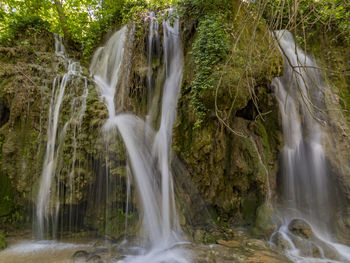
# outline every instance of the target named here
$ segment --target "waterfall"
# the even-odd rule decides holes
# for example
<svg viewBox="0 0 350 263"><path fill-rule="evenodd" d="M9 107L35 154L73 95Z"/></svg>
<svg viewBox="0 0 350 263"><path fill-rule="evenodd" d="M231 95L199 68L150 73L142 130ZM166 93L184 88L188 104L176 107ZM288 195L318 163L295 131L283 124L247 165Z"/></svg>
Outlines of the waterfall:
<svg viewBox="0 0 350 263"><path fill-rule="evenodd" d="M324 87L319 84L320 75L315 64L301 49L295 47L293 36L288 31L279 31L277 33L281 47L288 58L285 58L285 71L282 77L274 79L272 85L276 87L275 91L280 107L285 144L282 153L282 161L283 169L282 174L283 192L283 197L287 202L288 216L292 218L297 216L300 211L308 220L315 221L322 218L322 222L316 223L321 227L322 223L328 224L330 220L329 215L331 211L329 181L322 142L324 136L320 125L317 120L319 114L309 103L313 103L318 106L323 97L322 90Z"/></svg>
<svg viewBox="0 0 350 263"><path fill-rule="evenodd" d="M54 34L55 42L55 54L58 56L63 56L64 58L65 54L65 49L63 43L62 37L56 34Z"/></svg>
<svg viewBox="0 0 350 263"><path fill-rule="evenodd" d="M56 234L60 205L60 184L58 176L56 173L57 162L63 145L67 127L73 119L76 120L74 127L73 142L74 149L72 167L70 175L70 192L73 193L73 182L76 154L76 134L81 124L83 115L84 115L86 106L86 99L88 94L87 79L81 76L82 70L80 64L69 59L65 55L61 37L55 35L55 51L56 55L62 57L64 62L68 64L67 71L62 78L58 77L54 79L52 87L48 118L47 139L46 149L41 176L39 183L39 189L37 198L36 209L37 226L38 236L42 239L50 235L54 238ZM71 111L69 120L64 123L60 130L60 114L63 106L64 96L69 83L73 83L77 79L84 79L84 88L82 96L73 99L71 105Z"/></svg>
<svg viewBox="0 0 350 263"><path fill-rule="evenodd" d="M94 79L100 90L100 94L105 102L109 114L109 118L115 117L116 113L114 100L116 87L118 83L119 77L118 73L121 66L124 50L124 46L126 35L126 31L127 27L125 25L111 37L107 43L105 47L100 47L95 53L92 60L90 67L90 71L94 78Z"/></svg>
<svg viewBox="0 0 350 263"><path fill-rule="evenodd" d="M282 238L288 245L287 254L294 260L298 262L309 262L310 258L315 256L315 251L319 251L320 258L330 258L328 250L334 250L331 258L348 262L350 258L347 250L341 245L332 242L330 229L333 211L333 190L327 169L325 154L322 143L325 135L320 124L322 122L323 92L327 87L317 66L309 56L296 46L293 36L290 32L282 30L274 33L279 44L281 52L284 57L284 75L272 81L280 108L282 119L282 125L285 144L281 154L281 164L280 175L282 204L281 209L283 225L273 234L272 239ZM301 240L291 232L293 222L301 224L309 224L316 236L307 238L314 240ZM294 221L300 218L304 221ZM303 244L301 249L300 242L304 242Z"/></svg>
<svg viewBox="0 0 350 263"><path fill-rule="evenodd" d="M121 67L113 68L113 77L116 81L112 83L106 77L105 68L111 68L110 63L115 66L116 55L123 53L126 29L124 28L114 34L104 48L100 49L95 53L90 70L100 91L101 98L105 101L109 112L109 117L104 127L106 131L118 130L124 142L140 204L142 221L142 236L146 238L147 242L136 256L127 255L123 262L188 262L186 251L177 247L177 244L182 243L181 230L178 222L175 201L172 175L170 165L170 152L172 136L172 128L176 115L176 107L182 80L183 64L183 59L181 43L179 35L179 23L176 19L173 27L167 22L163 20L163 42L164 62L166 70L165 82L163 86L163 95L161 105L161 117L159 130L155 132L148 122L135 115L128 113L115 113L116 108L114 94L111 89L115 90ZM149 45L152 46L153 40L153 22L150 24ZM152 71L148 69L147 73L148 85L151 85ZM152 55L150 46L148 52L150 57ZM148 68L150 64L152 58L148 58Z"/></svg>

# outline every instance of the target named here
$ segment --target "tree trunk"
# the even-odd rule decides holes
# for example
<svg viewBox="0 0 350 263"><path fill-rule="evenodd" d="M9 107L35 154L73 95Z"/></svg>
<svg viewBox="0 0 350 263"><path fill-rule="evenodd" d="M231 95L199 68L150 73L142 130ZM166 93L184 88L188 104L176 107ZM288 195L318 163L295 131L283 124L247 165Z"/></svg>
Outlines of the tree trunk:
<svg viewBox="0 0 350 263"><path fill-rule="evenodd" d="M74 43L72 41L71 35L67 25L68 25L67 21L62 4L60 0L54 0L57 12L58 12L60 25L62 29L64 36L64 38L65 42L69 45L73 45L74 47Z"/></svg>

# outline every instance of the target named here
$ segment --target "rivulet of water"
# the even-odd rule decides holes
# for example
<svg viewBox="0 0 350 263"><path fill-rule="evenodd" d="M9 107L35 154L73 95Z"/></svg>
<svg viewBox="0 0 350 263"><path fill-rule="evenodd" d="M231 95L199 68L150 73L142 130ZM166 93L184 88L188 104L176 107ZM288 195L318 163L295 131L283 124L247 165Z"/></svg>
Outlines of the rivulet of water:
<svg viewBox="0 0 350 263"><path fill-rule="evenodd" d="M73 139L74 149L76 149L76 135L79 129L85 111L87 94L88 94L87 81L81 74L82 70L80 64L71 60L65 55L61 37L55 35L55 53L59 56L68 64L67 71L62 78L56 77L53 82L52 87L48 118L47 135L47 142L42 171L39 183L39 188L36 205L37 233L39 238L55 237L57 229L58 218L60 206L60 197L59 180L56 175L56 169L60 150L63 145L64 138L66 133L66 128L73 119L77 120L74 129ZM68 121L67 120L61 128L59 124L62 105L67 87L69 83L73 83L77 79L84 79L84 87L83 96L72 99L71 108L71 115ZM73 182L75 164L75 153L73 153L73 163L69 181ZM74 187L72 182L71 188ZM73 193L73 189L69 190Z"/></svg>
<svg viewBox="0 0 350 263"><path fill-rule="evenodd" d="M134 255L126 255L122 262L189 262L188 256L185 250L176 246L184 242L178 221L176 209L172 175L170 165L170 149L172 138L172 127L176 117L176 107L182 79L183 65L183 58L179 30L179 22L175 21L172 27L169 22L163 21L163 42L164 62L166 71L165 82L163 86L163 95L161 103L161 119L158 131L154 131L150 124L139 117L129 113L115 113L116 106L114 96L119 96L111 91L117 83L112 84L108 79L112 78L116 79L121 78L119 70L113 70L115 75L107 77L99 72L106 72L106 68L113 68L116 55L122 52L124 48L125 28L114 34L102 51L101 49L95 54L90 70L94 78L109 111L109 117L105 126L105 131L111 131L118 130L124 142L128 157L133 178L140 203L142 223L142 231L141 235L146 241L137 249L138 253ZM158 35L152 31L159 29L151 21L150 28L149 45L152 45L154 36ZM147 72L148 86L152 85L152 69ZM151 48L149 47L148 67L151 67ZM95 65L99 66L98 70ZM114 45L110 41L114 41Z"/></svg>
<svg viewBox="0 0 350 263"><path fill-rule="evenodd" d="M280 184L282 225L273 235L274 240L278 236L288 244L287 254L296 262L350 262L349 249L332 241L330 228L332 220L334 202L332 193L334 190L329 178L330 174L327 170L325 153L323 147L324 132L321 125L323 104L323 91L327 87L315 62L296 45L292 33L283 30L274 32L284 59L284 75L272 81L280 108L284 139L285 144L281 154ZM298 223L308 226L314 231L314 236L302 241L291 232L293 219L303 220ZM304 247L310 246L309 252L304 252L299 242L304 242ZM331 260L329 256L326 250L333 251ZM315 256L318 252L319 256Z"/></svg>

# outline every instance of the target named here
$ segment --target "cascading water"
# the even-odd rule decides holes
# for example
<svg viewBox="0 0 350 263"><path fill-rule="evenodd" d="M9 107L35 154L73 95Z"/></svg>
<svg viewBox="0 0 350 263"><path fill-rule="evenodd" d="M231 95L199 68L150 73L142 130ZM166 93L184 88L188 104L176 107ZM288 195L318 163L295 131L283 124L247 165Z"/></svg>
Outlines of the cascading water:
<svg viewBox="0 0 350 263"><path fill-rule="evenodd" d="M56 34L54 34L55 42L55 52L57 56L65 56L65 49L63 43L62 37Z"/></svg>
<svg viewBox="0 0 350 263"><path fill-rule="evenodd" d="M68 63L68 68L61 81L60 77L56 77L53 82L49 110L47 136L47 144L43 166L39 184L39 188L36 207L37 229L39 238L43 239L50 235L55 238L57 227L60 205L60 189L59 180L56 175L57 160L63 145L67 127L73 119L76 120L74 130L73 144L76 150L76 133L82 121L86 106L86 100L88 91L86 78L81 76L82 70L80 64L69 60L65 55L61 37L55 35L55 54L63 58L64 62ZM60 115L61 108L68 83L74 83L75 79L84 79L84 88L82 96L72 99L70 118L59 130ZM73 153L73 159L72 169L70 175L70 181L73 182L75 163L75 153ZM72 182L70 192L73 193L73 184Z"/></svg>
<svg viewBox="0 0 350 263"><path fill-rule="evenodd" d="M90 71L93 75L94 79L100 90L100 94L105 102L108 110L109 118L115 117L116 113L114 98L117 84L118 84L119 77L118 73L121 66L122 61L124 52L124 46L126 35L127 26L124 26L112 36L107 43L105 47L100 47L95 53L90 67Z"/></svg>
<svg viewBox="0 0 350 263"><path fill-rule="evenodd" d="M285 67L283 76L273 80L272 84L280 107L285 145L282 152L281 185L281 196L283 200L281 209L283 225L272 236L272 241L277 243L282 241L283 245L291 259L297 262L331 262L329 259L343 261L350 262L349 251L347 247L331 242L331 233L330 228L332 211L334 205L332 191L332 186L327 169L322 142L324 135L320 124L323 105L323 91L327 87L323 80L320 72L312 59L296 46L292 34L287 31L278 31L274 33L284 57ZM295 231L304 231L305 239L300 238ZM312 227L313 235L307 230Z"/></svg>
<svg viewBox="0 0 350 263"><path fill-rule="evenodd" d="M99 88L101 98L105 103L107 107L109 118L112 118L116 116L115 99L116 87L119 83L119 75L123 59L124 51L124 46L126 42L127 31L127 27L124 26L112 36L106 44L106 46L98 48L93 57L90 67L90 71L93 76L95 82ZM105 156L106 176L106 205L108 207L110 192L113 190L110 184L110 172L108 168L109 158L108 154ZM105 141L106 145L106 152L108 153L109 149L109 144L111 143L110 136L107 136ZM106 207L106 222L109 218L110 212L110 208ZM122 100L118 105L120 109L124 107ZM108 223L107 221L105 232L109 234Z"/></svg>
<svg viewBox="0 0 350 263"><path fill-rule="evenodd" d="M122 57L118 55L123 53L126 28L123 28L112 36L105 47L97 51L93 59L90 70L100 90L101 97L105 100L109 113L109 117L104 129L108 131L118 130L124 142L139 198L141 209L140 213L142 217L142 235L147 241L136 256L127 256L120 262L188 262L186 251L176 246L183 242L177 217L172 178L169 164L172 135L172 127L175 120L177 100L179 94L182 77L183 65L181 42L179 36L179 24L176 20L173 27L164 20L163 25L164 36L163 45L166 73L161 106L161 117L159 130L156 134L148 123L133 114L115 113L114 93L120 72L120 66L114 66L121 63ZM109 76L104 73L109 68L113 75ZM148 71L148 79L152 78L152 71ZM116 82L110 82L111 77ZM150 38L153 38L153 31L151 34Z"/></svg>

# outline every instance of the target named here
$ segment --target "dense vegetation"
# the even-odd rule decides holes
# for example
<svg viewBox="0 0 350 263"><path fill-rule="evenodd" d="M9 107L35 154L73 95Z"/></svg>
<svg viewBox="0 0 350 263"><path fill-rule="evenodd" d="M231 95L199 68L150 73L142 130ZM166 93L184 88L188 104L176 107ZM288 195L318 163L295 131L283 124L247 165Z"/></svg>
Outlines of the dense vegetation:
<svg viewBox="0 0 350 263"><path fill-rule="evenodd" d="M100 40L104 33L126 22L133 17L136 13L140 13L145 10L154 10L170 6L172 1L162 0L158 0L149 2L144 0L106 0L102 1L94 0L72 0L66 1L58 0L52 1L46 0L42 1L32 0L19 1L13 0L3 1L0 5L0 43L5 44L9 44L22 32L27 30L35 34L38 31L45 28L50 31L64 36L66 43L84 52L84 55L91 56L91 51Z"/></svg>
<svg viewBox="0 0 350 263"><path fill-rule="evenodd" d="M176 12L171 14L180 16L183 27L189 27L189 33L184 32L185 44L186 68L180 108L183 112L181 121L175 134L179 156L191 166L193 177L202 184L203 192L208 192L208 199L218 214L215 220L226 223L234 215L243 214L242 222L252 224L256 215L256 209L262 203L267 191L262 185L266 184L265 166L270 170L276 159L278 149L276 116L271 117L271 109L267 101L268 97L266 85L272 77L278 74L280 58L275 56L277 49L272 44L267 30L286 29L292 31L303 48L321 53L322 47L315 48L320 36L328 35L332 45L348 46L350 42L350 5L348 1L336 0L263 0L259 1L221 0L56 0L5 0L0 3L0 46L10 46L18 44L31 55L30 43L21 40L22 35L29 35L35 38L41 31L56 33L64 37L66 45L80 55L82 60L88 61L96 47L101 43L107 33L116 29L132 20L138 27L140 33L137 45L143 47L148 28L147 20L148 12L155 11L161 20L169 7L173 6ZM8 207L13 207L13 193L8 186L11 182L0 175L0 198L3 204L0 208L7 212L3 220L10 224L23 220L22 207L9 211ZM350 92L343 80L339 79L344 108L350 103ZM101 121L102 117L96 113L98 109L88 106L87 119L91 117L91 121ZM331 66L333 72L341 72L341 76L350 76L346 71L347 64L343 67L339 63ZM254 136L244 136L234 141L229 133L242 134L237 132L238 128ZM37 81L41 86L42 79L35 79L31 72L23 72L24 81ZM139 47L137 57L141 62L146 50ZM42 58L38 56L37 64L53 60L49 57ZM235 174L227 174L233 166L242 169ZM261 158L257 153L256 148L263 148L265 157ZM0 150L6 142L5 138L0 133ZM254 143L253 137L260 137L262 146ZM97 95L90 93L89 99L98 101ZM9 79L10 69L5 69L3 75ZM237 117L242 117L241 123L231 118L237 113ZM234 160L231 156L237 157L242 151L246 155ZM17 199L26 199L25 190L22 195ZM251 193L259 192L258 197L251 197ZM338 63L330 54L331 63ZM88 129L85 133L92 137L92 132ZM4 159L0 151L0 166ZM143 70L134 69L135 75ZM6 80L2 80L1 85L6 86ZM342 55L342 48L335 51ZM225 124L220 127L218 120ZM29 156L34 150L28 150ZM229 193L234 197L229 200ZM225 186L225 191L219 188ZM222 195L216 196L219 191Z"/></svg>
<svg viewBox="0 0 350 263"><path fill-rule="evenodd" d="M45 0L41 1L35 0L5 0L0 3L0 43L9 44L23 31L28 30L34 33L44 28L64 36L67 42L84 52L84 55L89 56L92 50L101 39L104 33L111 29L129 21L140 17L142 13L152 10L158 10L176 6L181 15L190 16L199 20L207 20L215 26L215 20L220 23L221 15L223 14L232 16L232 6L235 1L219 0L179 0L154 0L150 1L144 0L71 0L67 1L57 0L53 1ZM350 23L348 18L350 14L350 5L347 1L337 0L322 0L318 1L298 0L264 0L262 1L244 1L240 3L247 6L250 11L250 15L266 20L271 29L287 29L297 32L298 40L309 37L319 30L326 32L332 32L336 38L349 43L349 38ZM208 14L212 14L213 18L208 18ZM203 25L204 21L198 25Z"/></svg>

